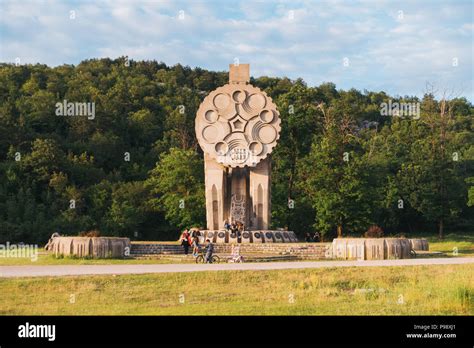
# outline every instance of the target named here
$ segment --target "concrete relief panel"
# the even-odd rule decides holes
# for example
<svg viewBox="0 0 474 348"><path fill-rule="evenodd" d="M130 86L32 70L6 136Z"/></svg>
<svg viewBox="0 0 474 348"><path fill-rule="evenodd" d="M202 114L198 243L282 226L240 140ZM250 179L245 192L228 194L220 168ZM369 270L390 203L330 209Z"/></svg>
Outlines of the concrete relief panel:
<svg viewBox="0 0 474 348"><path fill-rule="evenodd" d="M206 97L198 109L195 124L195 129L199 144L203 150L219 163L229 167L243 167L248 166L253 167L271 153L279 138L281 121L276 107L271 98L258 88L251 85L231 83L218 88Z"/></svg>

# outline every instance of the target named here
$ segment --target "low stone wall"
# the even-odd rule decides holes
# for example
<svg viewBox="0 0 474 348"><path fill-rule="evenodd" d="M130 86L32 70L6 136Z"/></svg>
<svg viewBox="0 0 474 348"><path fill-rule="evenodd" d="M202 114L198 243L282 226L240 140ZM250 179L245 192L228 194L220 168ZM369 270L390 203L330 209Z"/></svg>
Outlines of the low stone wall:
<svg viewBox="0 0 474 348"><path fill-rule="evenodd" d="M429 249L429 244L427 240L423 238L420 238L416 239L409 239L410 243L412 249L416 251L428 251Z"/></svg>
<svg viewBox="0 0 474 348"><path fill-rule="evenodd" d="M250 254L265 254L288 255L293 255L301 259L318 259L316 260L329 259L332 257L331 250L331 243L261 243L257 244L239 244L241 255ZM183 246L175 244L163 244L158 242L140 243L136 243L132 242L131 249L131 256L162 254L184 254ZM231 254L232 245L228 244L215 244L215 253Z"/></svg>
<svg viewBox="0 0 474 348"><path fill-rule="evenodd" d="M389 238L335 238L332 243L332 254L336 259L355 260L373 260L396 259L406 259L411 258L411 250L429 250L428 242L424 239Z"/></svg>
<svg viewBox="0 0 474 348"><path fill-rule="evenodd" d="M142 255L165 254L184 254L183 247L177 244L161 244L158 242L146 242L148 243L139 242L141 243L131 242L131 256L138 255Z"/></svg>
<svg viewBox="0 0 474 348"><path fill-rule="evenodd" d="M123 258L129 253L130 247L130 242L129 238L109 237L55 237L48 245L48 250L52 251L57 256L74 256L81 257L104 258Z"/></svg>

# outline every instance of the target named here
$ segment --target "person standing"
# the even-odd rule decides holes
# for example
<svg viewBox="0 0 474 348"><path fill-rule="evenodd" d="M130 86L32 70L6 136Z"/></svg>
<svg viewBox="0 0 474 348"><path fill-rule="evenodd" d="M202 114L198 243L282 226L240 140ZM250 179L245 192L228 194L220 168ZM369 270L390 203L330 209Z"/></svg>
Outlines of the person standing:
<svg viewBox="0 0 474 348"><path fill-rule="evenodd" d="M313 238L314 242L320 242L320 236L319 232L315 232Z"/></svg>
<svg viewBox="0 0 474 348"><path fill-rule="evenodd" d="M229 220L225 220L224 223L224 227L227 232L229 232L231 230L231 226L229 222L227 221Z"/></svg>
<svg viewBox="0 0 474 348"><path fill-rule="evenodd" d="M234 246L236 245L232 244L231 254L231 258L232 262L236 263L240 263L243 262L243 259L240 253L240 245Z"/></svg>
<svg viewBox="0 0 474 348"><path fill-rule="evenodd" d="M243 230L243 224L241 222L237 222L236 227L237 233L237 237L240 238L242 234Z"/></svg>
<svg viewBox="0 0 474 348"><path fill-rule="evenodd" d="M199 239L197 235L195 235L193 239L192 245L193 249L193 256L196 257L198 256L199 252Z"/></svg>
<svg viewBox="0 0 474 348"><path fill-rule="evenodd" d="M190 235L187 229L183 232L181 239L181 244L183 247L185 255L188 255L190 243Z"/></svg>

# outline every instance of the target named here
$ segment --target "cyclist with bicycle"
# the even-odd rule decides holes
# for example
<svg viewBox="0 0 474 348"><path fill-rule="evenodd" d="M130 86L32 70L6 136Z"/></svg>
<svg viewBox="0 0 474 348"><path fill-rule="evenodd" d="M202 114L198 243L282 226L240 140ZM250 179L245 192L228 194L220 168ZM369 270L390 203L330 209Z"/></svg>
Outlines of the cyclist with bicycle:
<svg viewBox="0 0 474 348"><path fill-rule="evenodd" d="M210 240L211 239L207 239L206 242L207 242L206 251L205 259L205 263L212 263L212 257L214 249L214 245L213 244Z"/></svg>

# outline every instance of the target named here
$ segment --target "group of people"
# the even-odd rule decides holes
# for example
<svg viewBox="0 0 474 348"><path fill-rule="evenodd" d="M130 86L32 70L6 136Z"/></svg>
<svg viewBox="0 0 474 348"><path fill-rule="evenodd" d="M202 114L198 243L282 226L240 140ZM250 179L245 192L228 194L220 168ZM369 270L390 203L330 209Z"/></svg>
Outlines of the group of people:
<svg viewBox="0 0 474 348"><path fill-rule="evenodd" d="M181 246L183 247L185 256L189 254L189 248L192 247L192 254L195 258L199 255L201 246L199 237L201 236L200 230L193 228L190 229L185 229L182 233L180 239ZM235 235L240 238L244 230L244 224L240 222L236 222L234 221L230 224L228 220L224 220L224 227L226 231ZM210 239L206 239L205 254L205 262L210 263L212 262L212 257L214 250L214 245ZM243 258L240 254L240 246L236 247L232 246L232 258L233 262L243 262Z"/></svg>
<svg viewBox="0 0 474 348"><path fill-rule="evenodd" d="M319 233L320 232L315 232L314 235L309 234L311 233L306 233L305 237L305 241L308 242L319 242L321 241L321 237Z"/></svg>
<svg viewBox="0 0 474 348"><path fill-rule="evenodd" d="M244 230L244 224L240 222L235 222L229 223L226 219L224 222L224 227L227 232L235 234L236 234L239 238Z"/></svg>
<svg viewBox="0 0 474 348"><path fill-rule="evenodd" d="M199 255L200 247L200 243L199 239L200 233L198 230L192 229L185 229L182 234L180 238L180 242L183 247L185 255L188 255L190 245L192 248L192 254L195 258ZM213 244L210 239L206 239L206 244L207 242L206 248L205 261L211 263L214 248Z"/></svg>
<svg viewBox="0 0 474 348"><path fill-rule="evenodd" d="M199 239L200 233L198 230L190 229L191 230L185 229L181 235L180 240L181 244L183 247L185 255L189 255L189 247L192 246L192 255L196 258L199 254L200 248L200 244ZM206 239L205 254L204 258L206 263L212 263L212 257L214 250L214 245L210 239ZM244 260L240 252L240 245L232 245L231 256L231 262L235 262L240 263Z"/></svg>

